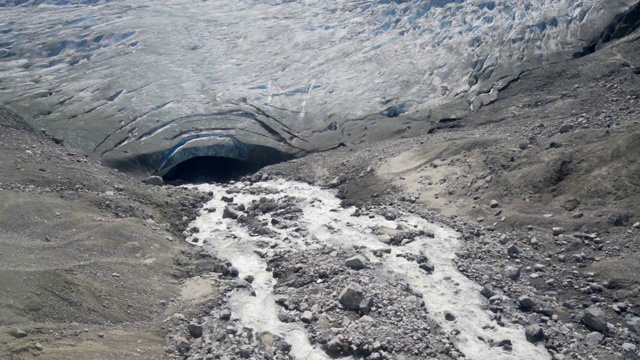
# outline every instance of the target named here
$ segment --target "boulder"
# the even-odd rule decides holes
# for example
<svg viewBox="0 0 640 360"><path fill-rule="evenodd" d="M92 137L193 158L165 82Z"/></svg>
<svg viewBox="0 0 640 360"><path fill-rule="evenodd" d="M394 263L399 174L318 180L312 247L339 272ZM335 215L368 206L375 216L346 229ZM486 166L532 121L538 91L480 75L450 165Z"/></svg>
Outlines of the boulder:
<svg viewBox="0 0 640 360"><path fill-rule="evenodd" d="M511 266L507 266L504 271L504 275L508 278L515 281L516 280L520 277L521 271L521 267Z"/></svg>
<svg viewBox="0 0 640 360"><path fill-rule="evenodd" d="M368 261L364 255L360 254L357 255L350 258L345 261L345 265L350 268L355 270L359 270L363 269L367 266L368 262Z"/></svg>
<svg viewBox="0 0 640 360"><path fill-rule="evenodd" d="M373 302L374 303L372 298L366 298L362 300L359 305L359 310L362 314L367 315L369 314L373 306Z"/></svg>
<svg viewBox="0 0 640 360"><path fill-rule="evenodd" d="M608 331L606 316L603 310L595 307L590 307L585 309L580 317L580 321L591 330L600 332L602 333Z"/></svg>
<svg viewBox="0 0 640 360"><path fill-rule="evenodd" d="M519 300L519 306L522 310L527 311L528 311L534 308L536 304L535 303L529 296L524 295L520 297L519 296L518 302Z"/></svg>
<svg viewBox="0 0 640 360"><path fill-rule="evenodd" d="M164 181L162 177L158 176L151 176L147 178L143 181L143 182L149 185L158 186L162 186L164 185Z"/></svg>
<svg viewBox="0 0 640 360"><path fill-rule="evenodd" d="M538 325L537 324L533 324L526 327L525 328L525 333L527 341L534 343L544 340L545 336L543 329Z"/></svg>
<svg viewBox="0 0 640 360"><path fill-rule="evenodd" d="M202 337L203 333L203 326L199 324L195 323L190 323L188 326L188 330L190 334L193 338L198 338Z"/></svg>
<svg viewBox="0 0 640 360"><path fill-rule="evenodd" d="M339 296L339 300L342 305L346 308L352 310L360 310L360 304L364 297L364 293L362 287L355 283L351 283L344 288L341 292Z"/></svg>
<svg viewBox="0 0 640 360"><path fill-rule="evenodd" d="M495 295L497 295L496 294L491 285L487 284L480 290L481 295L488 299L489 299Z"/></svg>
<svg viewBox="0 0 640 360"><path fill-rule="evenodd" d="M304 311L302 315L301 316L301 321L305 323L309 323L313 322L314 318L314 316L312 312L310 311Z"/></svg>
<svg viewBox="0 0 640 360"><path fill-rule="evenodd" d="M28 334L24 331L18 328L16 328L10 332L11 336L12 336L17 339L23 338L28 336Z"/></svg>
<svg viewBox="0 0 640 360"><path fill-rule="evenodd" d="M598 332L592 332L586 335L584 342L587 347L594 348L601 344L604 338L604 335Z"/></svg>
<svg viewBox="0 0 640 360"><path fill-rule="evenodd" d="M630 316L625 318L625 324L629 330L637 334L640 334L640 317L632 317Z"/></svg>

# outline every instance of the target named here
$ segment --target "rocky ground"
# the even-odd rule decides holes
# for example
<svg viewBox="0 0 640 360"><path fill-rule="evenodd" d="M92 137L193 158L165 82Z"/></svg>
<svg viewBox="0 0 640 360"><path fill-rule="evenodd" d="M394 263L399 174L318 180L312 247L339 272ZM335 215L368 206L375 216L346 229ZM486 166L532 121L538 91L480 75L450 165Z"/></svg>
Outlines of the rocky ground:
<svg viewBox="0 0 640 360"><path fill-rule="evenodd" d="M203 185L198 188L146 185L94 163L25 126L15 115L3 110L0 119L0 199L0 259L0 356L15 359L35 357L57 359L82 358L266 359L323 358L355 355L370 359L481 358L528 359L637 359L640 342L640 110L640 34L582 58L529 72L501 92L498 100L464 119L431 124L428 135L377 143L355 144L273 166L229 185Z"/></svg>
<svg viewBox="0 0 640 360"><path fill-rule="evenodd" d="M146 185L118 172L87 161L85 157L30 129L17 115L3 108L0 115L0 236L0 359L25 359L36 357L51 359L99 359L162 358L164 337L166 332L165 315L191 308L217 289L193 279L205 268L206 259L201 259L183 240L183 229L195 216L206 196L186 189Z"/></svg>

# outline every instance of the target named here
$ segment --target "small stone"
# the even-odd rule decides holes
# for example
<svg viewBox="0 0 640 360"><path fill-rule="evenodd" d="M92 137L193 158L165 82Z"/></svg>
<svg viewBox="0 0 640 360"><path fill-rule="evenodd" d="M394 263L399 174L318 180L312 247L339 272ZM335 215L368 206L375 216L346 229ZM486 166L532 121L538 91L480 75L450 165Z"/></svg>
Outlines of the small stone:
<svg viewBox="0 0 640 360"><path fill-rule="evenodd" d="M188 330L190 334L193 338L200 338L203 334L203 326L199 324L195 323L190 323L188 326Z"/></svg>
<svg viewBox="0 0 640 360"><path fill-rule="evenodd" d="M496 208L500 206L498 201L496 200L491 200L490 203L490 207L492 208Z"/></svg>
<svg viewBox="0 0 640 360"><path fill-rule="evenodd" d="M637 223L633 224L633 227L636 229L640 229L640 222L635 222Z"/></svg>
<svg viewBox="0 0 640 360"><path fill-rule="evenodd" d="M583 311L580 321L588 328L594 331L602 332L606 332L608 329L606 318L604 311L598 308L594 307L589 307Z"/></svg>
<svg viewBox="0 0 640 360"><path fill-rule="evenodd" d="M454 315L452 315L454 314L448 311L445 311L445 320L450 321L454 321L456 319Z"/></svg>
<svg viewBox="0 0 640 360"><path fill-rule="evenodd" d="M360 270L365 268L368 262L368 261L364 255L360 254L357 255L350 258L345 261L345 265L350 268L356 270Z"/></svg>
<svg viewBox="0 0 640 360"><path fill-rule="evenodd" d="M564 233L564 228L560 227L554 227L552 228L553 236L558 236Z"/></svg>
<svg viewBox="0 0 640 360"><path fill-rule="evenodd" d="M254 276L250 275L248 275L244 277L244 280L249 283L251 284L255 280Z"/></svg>
<svg viewBox="0 0 640 360"><path fill-rule="evenodd" d="M239 276L239 271L238 269L234 267L230 267L229 270L229 276L234 277L234 278Z"/></svg>
<svg viewBox="0 0 640 360"><path fill-rule="evenodd" d="M305 311L301 316L301 321L305 323L309 323L313 322L314 318L314 316L312 312L310 311Z"/></svg>
<svg viewBox="0 0 640 360"><path fill-rule="evenodd" d="M583 212L581 212L577 211L579 212L575 212L572 214L572 218L579 219L577 218L582 218L584 216Z"/></svg>
<svg viewBox="0 0 640 360"><path fill-rule="evenodd" d="M520 251L519 250L515 244L510 245L507 250L508 254L509 257L514 258L518 257Z"/></svg>
<svg viewBox="0 0 640 360"><path fill-rule="evenodd" d="M396 218L397 218L395 214L391 212L386 212L384 216L386 220L391 221L396 220Z"/></svg>
<svg viewBox="0 0 640 360"><path fill-rule="evenodd" d="M541 341L545 338L545 335L543 329L538 325L534 324L526 327L525 328L525 332L526 338L529 342L534 343Z"/></svg>
<svg viewBox="0 0 640 360"><path fill-rule="evenodd" d="M342 290L339 296L340 303L348 309L353 310L359 310L360 304L362 302L364 294L362 288L358 285L354 283L351 283Z"/></svg>
<svg viewBox="0 0 640 360"><path fill-rule="evenodd" d="M178 337L176 341L176 348L179 352L183 353L187 352L190 349L191 345L190 341L187 339L183 337Z"/></svg>
<svg viewBox="0 0 640 360"><path fill-rule="evenodd" d="M103 333L99 333L96 335L100 338L104 338L105 336L105 334Z"/></svg>
<svg viewBox="0 0 640 360"><path fill-rule="evenodd" d="M230 310L229 309L225 309L220 312L219 317L221 320L228 321L231 319L231 315L232 315Z"/></svg>
<svg viewBox="0 0 640 360"><path fill-rule="evenodd" d="M39 351L43 351L43 346L42 344L37 342L34 346L35 350Z"/></svg>
<svg viewBox="0 0 640 360"><path fill-rule="evenodd" d="M631 343L627 343L629 342L625 343L622 346L623 351L628 352L635 352L636 350L636 345Z"/></svg>
<svg viewBox="0 0 640 360"><path fill-rule="evenodd" d="M162 177L158 176L151 176L146 179L143 182L149 185L158 186L162 186L164 185L164 181Z"/></svg>
<svg viewBox="0 0 640 360"><path fill-rule="evenodd" d="M339 186L343 182L341 178L339 177L335 177L329 184L328 183L329 187L334 188Z"/></svg>

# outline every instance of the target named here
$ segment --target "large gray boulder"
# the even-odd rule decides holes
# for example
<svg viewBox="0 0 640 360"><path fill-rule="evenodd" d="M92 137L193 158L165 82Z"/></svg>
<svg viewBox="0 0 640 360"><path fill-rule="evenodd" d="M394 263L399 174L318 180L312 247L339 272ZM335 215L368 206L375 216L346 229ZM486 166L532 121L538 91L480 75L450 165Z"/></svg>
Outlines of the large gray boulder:
<svg viewBox="0 0 640 360"><path fill-rule="evenodd" d="M537 324L533 324L525 327L525 332L526 338L529 342L534 343L540 342L540 341L544 340L545 336L543 329L538 325Z"/></svg>
<svg viewBox="0 0 640 360"><path fill-rule="evenodd" d="M360 305L364 297L364 293L362 287L355 283L351 283L344 288L341 292L339 296L339 300L342 305L346 308L352 310L360 310Z"/></svg>
<svg viewBox="0 0 640 360"><path fill-rule="evenodd" d="M607 323L606 316L605 312L601 309L594 307L589 307L583 311L580 320L586 327L593 331L596 331L602 333L606 332L608 329Z"/></svg>
<svg viewBox="0 0 640 360"><path fill-rule="evenodd" d="M640 317L637 317L629 316L625 318L625 324L629 330L637 334L640 334Z"/></svg>

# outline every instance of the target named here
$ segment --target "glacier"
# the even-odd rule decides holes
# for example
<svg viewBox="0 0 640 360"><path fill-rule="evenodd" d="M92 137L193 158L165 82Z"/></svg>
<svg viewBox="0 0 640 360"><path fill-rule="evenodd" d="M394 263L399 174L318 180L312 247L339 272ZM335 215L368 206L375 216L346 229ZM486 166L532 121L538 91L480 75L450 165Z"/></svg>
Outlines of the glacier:
<svg viewBox="0 0 640 360"><path fill-rule="evenodd" d="M339 146L424 133L436 122L456 120L495 100L499 91L527 70L587 54L638 0L492 0L323 0L171 0L161 1L147 0L0 0L0 100L24 116L32 125L55 138L80 149L94 159L134 175L165 174L181 162L200 156L227 157L262 165Z"/></svg>

